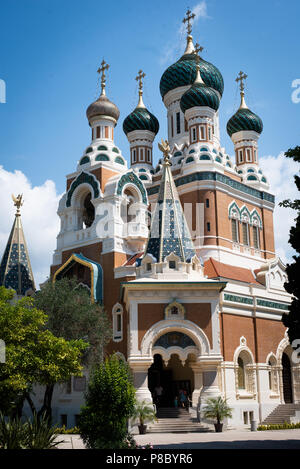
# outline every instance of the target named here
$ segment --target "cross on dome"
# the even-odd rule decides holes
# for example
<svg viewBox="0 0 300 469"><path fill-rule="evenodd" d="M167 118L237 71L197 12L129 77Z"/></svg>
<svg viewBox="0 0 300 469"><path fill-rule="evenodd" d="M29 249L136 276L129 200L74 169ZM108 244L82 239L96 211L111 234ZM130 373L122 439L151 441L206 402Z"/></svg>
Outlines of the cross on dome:
<svg viewBox="0 0 300 469"><path fill-rule="evenodd" d="M109 69L109 64L106 63L104 59L103 60L101 64L101 67L98 68L97 72L99 75L102 74L101 79L101 95L105 95L106 78L105 71Z"/></svg>
<svg viewBox="0 0 300 469"><path fill-rule="evenodd" d="M200 53L202 52L204 48L203 47L198 44L200 43L197 43L195 44L194 53L199 56L199 52Z"/></svg>
<svg viewBox="0 0 300 469"><path fill-rule="evenodd" d="M244 85L244 81L247 77L247 76L244 72L240 71L235 81L238 83L239 81L241 100L240 109L243 108L247 108L247 106L245 102L244 95L245 95L244 90L245 86Z"/></svg>
<svg viewBox="0 0 300 469"><path fill-rule="evenodd" d="M139 101L137 107L138 108L145 107L142 97L143 93L143 78L147 75L140 69L137 76L136 76L135 80L139 82Z"/></svg>
<svg viewBox="0 0 300 469"><path fill-rule="evenodd" d="M240 86L239 84L241 92L245 91L244 90L244 84L243 79L244 81L247 77L247 76L244 72L240 71L238 75L238 76L235 81L238 83L240 80Z"/></svg>
<svg viewBox="0 0 300 469"><path fill-rule="evenodd" d="M192 31L192 29L191 20L194 19L195 15L194 13L193 13L188 9L185 17L182 22L185 24L186 23L187 23L186 28L187 26L187 31L188 35L190 35Z"/></svg>

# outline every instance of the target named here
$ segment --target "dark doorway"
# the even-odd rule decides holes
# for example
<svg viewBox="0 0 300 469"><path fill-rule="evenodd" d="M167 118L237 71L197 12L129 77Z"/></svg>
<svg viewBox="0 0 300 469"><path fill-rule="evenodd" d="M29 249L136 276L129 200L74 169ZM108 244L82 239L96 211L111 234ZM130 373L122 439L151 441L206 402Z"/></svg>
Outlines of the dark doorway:
<svg viewBox="0 0 300 469"><path fill-rule="evenodd" d="M154 357L154 361L148 371L148 386L153 398L153 402L155 403L157 407L175 407L175 398L177 398L177 405L179 405L179 399L180 390L186 390L187 396L191 397L192 392L191 385L191 381L187 379L177 380L174 379L173 370L171 369L164 369L163 361L161 355L157 354ZM161 386L162 388L162 396L158 399L156 395L155 388Z"/></svg>
<svg viewBox="0 0 300 469"><path fill-rule="evenodd" d="M292 403L293 401L292 386L291 367L290 360L287 354L283 352L282 359L282 365L283 369L282 370L283 388L284 402L287 403Z"/></svg>

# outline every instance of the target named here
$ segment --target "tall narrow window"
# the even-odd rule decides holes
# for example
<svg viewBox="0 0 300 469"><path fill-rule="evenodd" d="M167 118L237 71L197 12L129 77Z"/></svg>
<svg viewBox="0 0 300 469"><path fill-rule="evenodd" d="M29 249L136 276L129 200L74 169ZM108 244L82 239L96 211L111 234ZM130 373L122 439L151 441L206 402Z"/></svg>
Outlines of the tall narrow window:
<svg viewBox="0 0 300 469"><path fill-rule="evenodd" d="M195 142L196 140L196 129L194 126L192 129L192 142Z"/></svg>
<svg viewBox="0 0 300 469"><path fill-rule="evenodd" d="M253 226L253 244L255 249L259 249L259 230L258 226Z"/></svg>
<svg viewBox="0 0 300 469"><path fill-rule="evenodd" d="M144 161L144 149L140 149L140 161Z"/></svg>
<svg viewBox="0 0 300 469"><path fill-rule="evenodd" d="M245 245L249 245L249 235L248 224L244 222L242 224L243 240L243 244Z"/></svg>
<svg viewBox="0 0 300 469"><path fill-rule="evenodd" d="M109 130L108 126L105 126L105 138L107 138L108 140L109 136Z"/></svg>
<svg viewBox="0 0 300 469"><path fill-rule="evenodd" d="M200 126L200 138L201 140L205 140L205 128L204 126Z"/></svg>
<svg viewBox="0 0 300 469"><path fill-rule="evenodd" d="M208 130L208 140L211 140L212 135L211 134L211 128L209 125Z"/></svg>
<svg viewBox="0 0 300 469"><path fill-rule="evenodd" d="M210 222L207 222L207 232L210 232L210 228L211 228Z"/></svg>
<svg viewBox="0 0 300 469"><path fill-rule="evenodd" d="M188 130L188 123L186 119L184 119L184 129L186 133Z"/></svg>
<svg viewBox="0 0 300 469"><path fill-rule="evenodd" d="M180 134L181 131L180 126L180 114L178 111L176 114L176 130L177 134Z"/></svg>
<svg viewBox="0 0 300 469"><path fill-rule="evenodd" d="M245 389L245 374L244 363L241 357L239 357L238 360L238 388L241 389Z"/></svg>
<svg viewBox="0 0 300 469"><path fill-rule="evenodd" d="M243 150L241 149L239 150L238 151L238 162L241 163L243 162Z"/></svg>
<svg viewBox="0 0 300 469"><path fill-rule="evenodd" d="M257 162L257 150L254 150L254 162Z"/></svg>
<svg viewBox="0 0 300 469"><path fill-rule="evenodd" d="M173 115L171 115L171 136L174 137L174 126Z"/></svg>
<svg viewBox="0 0 300 469"><path fill-rule="evenodd" d="M251 162L251 149L246 149L246 160L247 162Z"/></svg>
<svg viewBox="0 0 300 469"><path fill-rule="evenodd" d="M150 162L151 160L150 154L150 150L147 150L147 161Z"/></svg>
<svg viewBox="0 0 300 469"><path fill-rule="evenodd" d="M116 342L121 341L123 338L123 310L122 305L118 304L114 306L113 311L113 340Z"/></svg>
<svg viewBox="0 0 300 469"><path fill-rule="evenodd" d="M237 243L239 242L238 233L238 221L236 219L232 219L231 221L232 231L232 238L233 242Z"/></svg>
<svg viewBox="0 0 300 469"><path fill-rule="evenodd" d="M133 152L133 162L136 162L136 149L134 149Z"/></svg>
<svg viewBox="0 0 300 469"><path fill-rule="evenodd" d="M206 208L209 208L209 199L206 199Z"/></svg>
<svg viewBox="0 0 300 469"><path fill-rule="evenodd" d="M97 139L100 138L100 126L97 126L96 129L96 137Z"/></svg>

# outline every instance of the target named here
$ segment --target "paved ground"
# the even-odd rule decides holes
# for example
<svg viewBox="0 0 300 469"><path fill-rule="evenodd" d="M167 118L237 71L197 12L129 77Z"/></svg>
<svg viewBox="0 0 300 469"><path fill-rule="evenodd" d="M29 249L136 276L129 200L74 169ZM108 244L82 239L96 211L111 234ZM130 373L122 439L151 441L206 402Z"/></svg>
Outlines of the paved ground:
<svg viewBox="0 0 300 469"><path fill-rule="evenodd" d="M221 433L207 433L157 434L135 435L136 442L141 445L151 443L155 449L250 449L300 449L300 429L254 432L244 429L239 430L228 430ZM58 447L64 449L85 449L79 435L60 435L59 439L65 441Z"/></svg>

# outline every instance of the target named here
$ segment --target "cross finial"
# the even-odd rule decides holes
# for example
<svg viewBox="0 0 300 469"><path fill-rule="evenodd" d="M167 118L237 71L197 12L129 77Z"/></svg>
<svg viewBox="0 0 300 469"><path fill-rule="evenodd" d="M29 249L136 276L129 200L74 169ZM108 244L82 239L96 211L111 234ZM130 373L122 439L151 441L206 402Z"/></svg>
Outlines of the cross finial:
<svg viewBox="0 0 300 469"><path fill-rule="evenodd" d="M105 95L106 78L105 71L109 69L109 65L106 63L104 59L103 60L101 63L101 67L97 70L97 72L99 75L102 74L101 79L101 95Z"/></svg>
<svg viewBox="0 0 300 469"><path fill-rule="evenodd" d="M187 31L188 35L190 35L192 31L192 28L191 21L195 16L194 12L193 14L188 8L186 15L187 16L183 19L183 23L187 23Z"/></svg>
<svg viewBox="0 0 300 469"><path fill-rule="evenodd" d="M140 69L136 78L135 78L139 83L139 90L142 91L143 87L143 78L147 75L141 70Z"/></svg>
<svg viewBox="0 0 300 469"><path fill-rule="evenodd" d="M247 76L244 72L240 71L238 75L238 76L235 81L238 83L240 80L240 89L243 94L244 91L244 84L243 79L244 81L247 77Z"/></svg>
<svg viewBox="0 0 300 469"><path fill-rule="evenodd" d="M202 52L204 48L203 47L198 44L200 43L196 43L195 46L194 53L198 55L199 57L199 53L201 53Z"/></svg>
<svg viewBox="0 0 300 469"><path fill-rule="evenodd" d="M147 75L140 69L138 73L138 74L135 79L139 82L139 101L137 107L145 107L142 97L143 93L143 78Z"/></svg>

